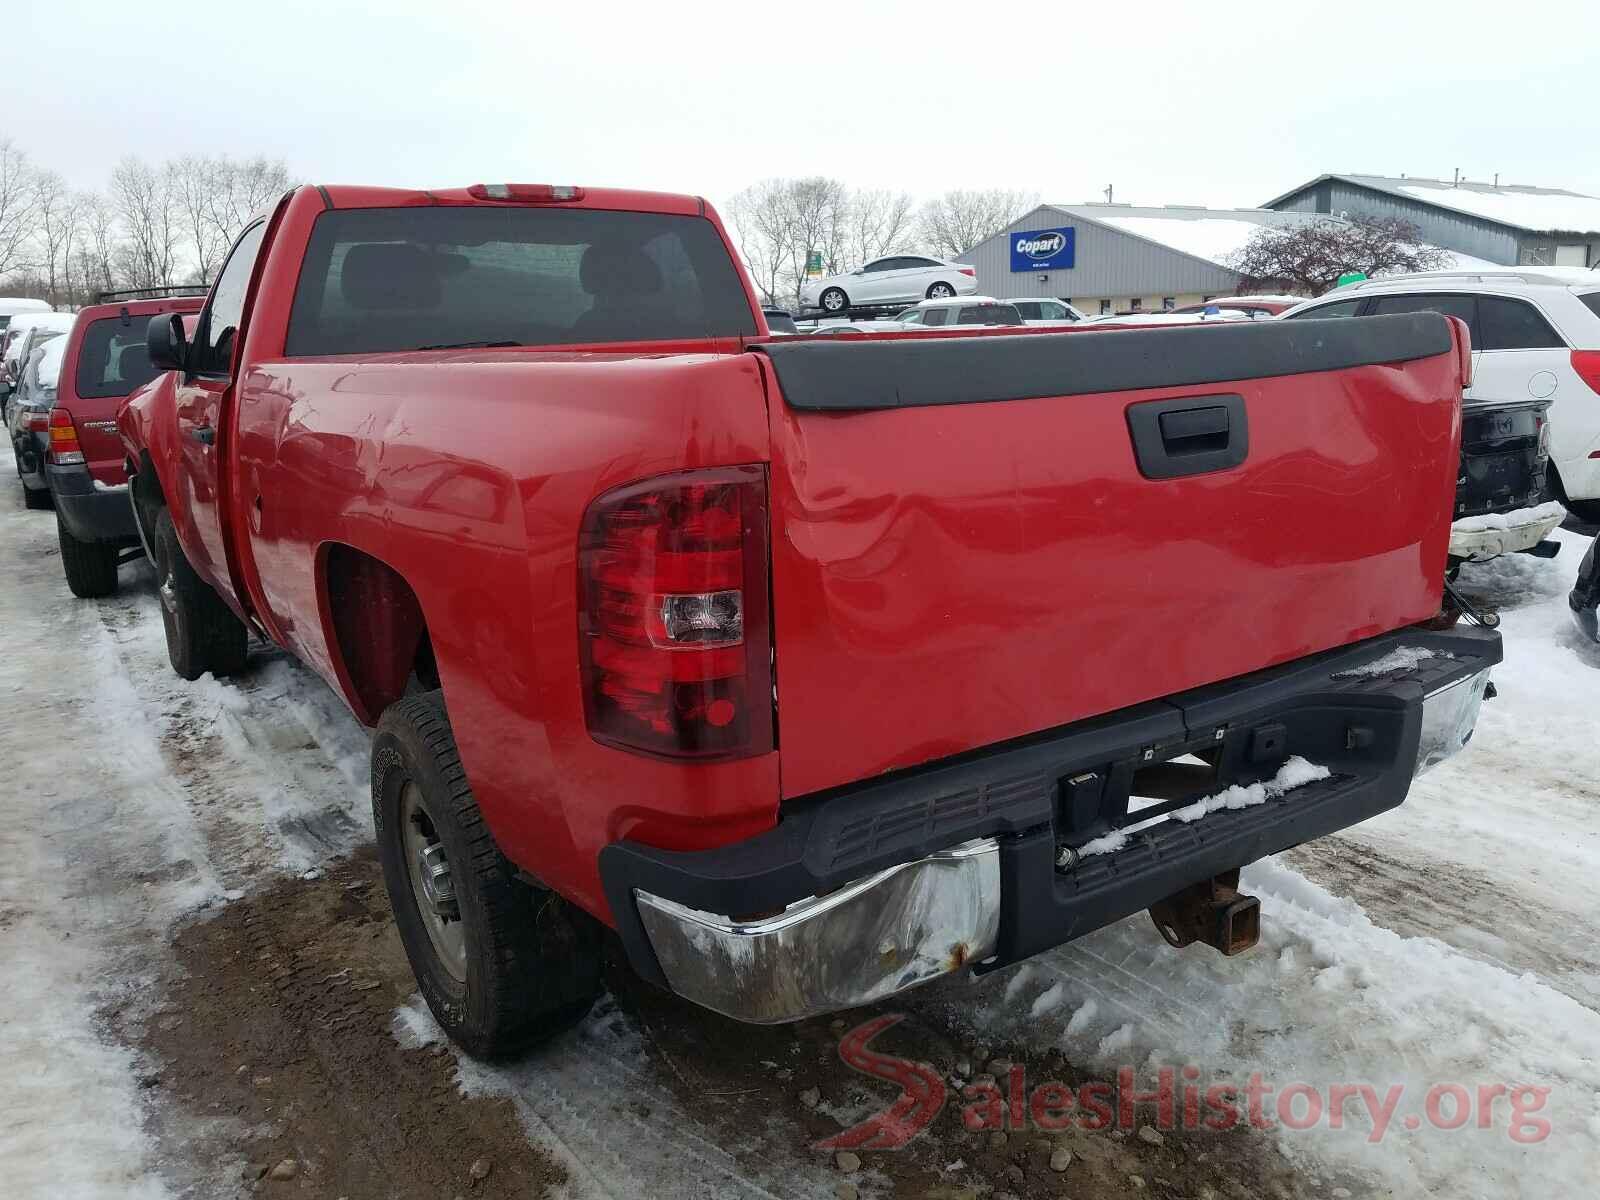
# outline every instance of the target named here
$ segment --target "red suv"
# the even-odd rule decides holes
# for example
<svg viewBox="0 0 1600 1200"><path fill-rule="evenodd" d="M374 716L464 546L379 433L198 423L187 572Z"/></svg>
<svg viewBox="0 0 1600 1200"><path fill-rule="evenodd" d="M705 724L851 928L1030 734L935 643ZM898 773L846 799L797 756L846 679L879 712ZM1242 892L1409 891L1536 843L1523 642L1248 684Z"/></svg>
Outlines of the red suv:
<svg viewBox="0 0 1600 1200"><path fill-rule="evenodd" d="M50 413L45 471L55 505L62 564L70 591L83 598L107 595L117 590L117 567L139 540L128 497L123 448L117 432L117 412L127 396L157 376L146 351L146 334L151 317L166 313L194 313L201 307L204 298L190 296L100 304L81 309L68 336L55 403Z"/></svg>

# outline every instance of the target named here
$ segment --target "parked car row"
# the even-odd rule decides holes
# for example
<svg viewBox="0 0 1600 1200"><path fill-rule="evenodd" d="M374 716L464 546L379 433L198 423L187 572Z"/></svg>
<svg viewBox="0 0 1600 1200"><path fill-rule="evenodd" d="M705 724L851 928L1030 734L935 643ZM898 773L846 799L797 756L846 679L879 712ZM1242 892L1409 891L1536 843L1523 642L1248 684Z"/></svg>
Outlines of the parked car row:
<svg viewBox="0 0 1600 1200"><path fill-rule="evenodd" d="M201 297L174 297L89 306L76 313L31 312L12 318L5 364L20 367L6 422L27 507L55 509L62 566L69 589L80 598L107 595L117 587L117 566L139 547L127 491L123 452L116 430L116 413L127 396L156 377L146 346L149 320L161 314L197 312Z"/></svg>

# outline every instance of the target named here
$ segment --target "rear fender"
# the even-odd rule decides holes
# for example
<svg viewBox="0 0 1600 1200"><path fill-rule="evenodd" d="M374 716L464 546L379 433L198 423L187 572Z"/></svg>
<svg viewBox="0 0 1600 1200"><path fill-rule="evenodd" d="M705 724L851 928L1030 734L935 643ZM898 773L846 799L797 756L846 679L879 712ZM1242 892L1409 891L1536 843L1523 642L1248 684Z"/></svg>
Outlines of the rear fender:
<svg viewBox="0 0 1600 1200"><path fill-rule="evenodd" d="M178 440L175 407L175 374L169 371L130 395L118 411L118 431L127 454L131 471L140 476L153 472L159 500L169 509L181 546L193 562L199 539L179 476L182 469L182 453ZM130 481L148 498L151 484L148 477Z"/></svg>

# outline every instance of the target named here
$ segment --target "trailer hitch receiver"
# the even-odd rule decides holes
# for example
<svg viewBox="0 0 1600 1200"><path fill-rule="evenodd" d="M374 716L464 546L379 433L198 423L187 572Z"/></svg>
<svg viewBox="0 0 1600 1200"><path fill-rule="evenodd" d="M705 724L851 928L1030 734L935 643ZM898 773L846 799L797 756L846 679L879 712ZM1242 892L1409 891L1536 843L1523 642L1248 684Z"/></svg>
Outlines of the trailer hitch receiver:
<svg viewBox="0 0 1600 1200"><path fill-rule="evenodd" d="M1235 870L1187 887L1152 906L1149 911L1156 926L1165 940L1174 947L1183 947L1199 940L1228 957L1252 948L1260 938L1260 901L1238 891L1239 871Z"/></svg>

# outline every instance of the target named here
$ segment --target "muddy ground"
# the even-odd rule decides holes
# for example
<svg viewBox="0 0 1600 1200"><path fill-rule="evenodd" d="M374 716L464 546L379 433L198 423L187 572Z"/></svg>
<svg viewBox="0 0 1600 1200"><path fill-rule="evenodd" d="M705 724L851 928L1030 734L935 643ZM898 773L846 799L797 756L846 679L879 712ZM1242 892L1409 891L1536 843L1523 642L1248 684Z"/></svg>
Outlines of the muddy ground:
<svg viewBox="0 0 1600 1200"><path fill-rule="evenodd" d="M286 879L175 932L173 968L151 1019L131 1030L152 1064L139 1082L160 1097L166 1135L185 1128L188 1154L219 1169L192 1185L200 1195L234 1174L243 1193L313 1197L527 1197L555 1194L569 1181L567 1169L529 1140L511 1099L463 1096L454 1052L441 1043L409 1048L396 1035L395 1011L412 1000L414 985L391 921L375 854L366 848L307 879ZM1252 1197L1295 1194L1295 1175L1262 1138L1248 1131L1199 1135L1165 1134L1159 1146L1124 1131L1054 1135L966 1130L957 1103L949 1103L925 1134L903 1150L860 1150L861 1167L847 1174L816 1143L840 1132L839 1114L887 1106L898 1095L894 1085L865 1078L841 1062L837 1048L845 1031L883 1011L909 1011L908 1018L874 1041L874 1049L933 1064L957 1081L1025 1064L1029 1085L1048 1078L1076 1087L1092 1078L1062 1056L1028 1059L1005 1046L959 1046L914 1009L872 1009L784 1028L753 1028L724 1020L641 983L613 961L601 1010L613 1008L642 1031L659 1063L658 1082L737 1158L787 1156L835 1172L835 1194L935 1197L1103 1195ZM676 1115L634 1095L617 1094L611 1102L620 1138L631 1121L672 1122ZM1051 1156L1063 1146L1072 1153L1063 1170L1052 1169ZM781 1145L768 1140L773 1128L789 1129ZM274 1166L293 1163L289 1178L274 1177Z"/></svg>

